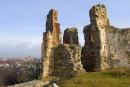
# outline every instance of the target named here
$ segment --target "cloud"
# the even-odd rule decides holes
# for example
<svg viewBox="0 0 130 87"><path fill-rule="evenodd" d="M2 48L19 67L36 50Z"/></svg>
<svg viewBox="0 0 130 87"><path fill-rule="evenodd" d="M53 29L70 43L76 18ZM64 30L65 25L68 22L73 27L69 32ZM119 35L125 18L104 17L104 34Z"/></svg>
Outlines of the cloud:
<svg viewBox="0 0 130 87"><path fill-rule="evenodd" d="M0 57L9 57L7 58L14 57L22 57L29 56L38 57L39 58L41 53L40 50L40 44L37 44L33 45L29 43L22 43L14 45L12 45L8 43L0 43Z"/></svg>

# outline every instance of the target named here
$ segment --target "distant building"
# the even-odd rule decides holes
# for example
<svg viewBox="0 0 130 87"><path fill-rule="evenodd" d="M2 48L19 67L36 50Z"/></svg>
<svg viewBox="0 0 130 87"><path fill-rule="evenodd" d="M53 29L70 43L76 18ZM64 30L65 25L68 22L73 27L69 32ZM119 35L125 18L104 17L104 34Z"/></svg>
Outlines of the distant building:
<svg viewBox="0 0 130 87"><path fill-rule="evenodd" d="M4 60L0 60L0 67L9 67L9 63Z"/></svg>

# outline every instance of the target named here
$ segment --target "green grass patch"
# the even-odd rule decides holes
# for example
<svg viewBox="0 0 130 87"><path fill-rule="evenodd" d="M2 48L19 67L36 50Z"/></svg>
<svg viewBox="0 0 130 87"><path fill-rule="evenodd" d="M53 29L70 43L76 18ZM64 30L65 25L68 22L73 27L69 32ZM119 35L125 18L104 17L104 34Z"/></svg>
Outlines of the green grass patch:
<svg viewBox="0 0 130 87"><path fill-rule="evenodd" d="M110 74L110 72L106 73L102 72L87 72L85 73L81 73L76 75L75 77L64 80L63 85L62 83L62 87L130 87L130 78L128 77L121 77L123 76L119 77L116 77Z"/></svg>

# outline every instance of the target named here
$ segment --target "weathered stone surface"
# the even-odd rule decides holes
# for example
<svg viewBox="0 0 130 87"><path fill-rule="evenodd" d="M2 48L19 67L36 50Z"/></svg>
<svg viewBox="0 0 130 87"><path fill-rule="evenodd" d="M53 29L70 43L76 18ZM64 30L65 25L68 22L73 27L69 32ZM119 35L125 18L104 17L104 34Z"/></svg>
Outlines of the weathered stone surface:
<svg viewBox="0 0 130 87"><path fill-rule="evenodd" d="M78 33L77 28L73 27L74 28L68 28L64 31L63 42L65 44L75 44L79 45L78 37Z"/></svg>
<svg viewBox="0 0 130 87"><path fill-rule="evenodd" d="M50 13L47 15L46 28L46 32L50 31L52 33L53 37L53 45L56 46L61 43L60 36L59 36L61 31L60 30L60 24L58 22L57 18L58 14L56 10L52 9L48 12Z"/></svg>
<svg viewBox="0 0 130 87"><path fill-rule="evenodd" d="M52 59L53 54L52 56L53 51L52 50L53 46L52 42L53 44L53 36L49 30L48 32L44 32L44 36L42 46L42 58L41 63L42 61L42 66L41 77L39 78L43 79L47 78L50 74L51 76L52 69L51 65L53 64L51 64L53 60Z"/></svg>
<svg viewBox="0 0 130 87"><path fill-rule="evenodd" d="M36 80L32 80L34 81L30 81L22 83L17 84L10 86L7 87L59 87L57 84L52 81L46 81Z"/></svg>
<svg viewBox="0 0 130 87"><path fill-rule="evenodd" d="M46 32L43 33L43 37L42 50L42 67L40 79L44 79L44 80L50 76L52 75L54 65L53 52L53 48L54 48L60 44L61 43L60 34L60 30L59 23L57 23L57 12L53 9L52 8L49 12L48 16L47 14L46 28Z"/></svg>
<svg viewBox="0 0 130 87"><path fill-rule="evenodd" d="M64 42L68 44L61 45L60 32L59 24L57 22L57 12L54 10L50 10L49 14L47 16L46 28L46 32L44 32L43 36L42 51L42 69L40 78L43 80L48 80L46 79L50 78L54 76L59 77L68 77L73 75L74 73L79 72L84 70L81 64L81 49L79 45L78 44L78 33L76 28L73 28L65 30L64 38ZM70 41L66 42L67 38Z"/></svg>
<svg viewBox="0 0 130 87"><path fill-rule="evenodd" d="M94 6L90 9L89 15L90 13L90 18L91 24L86 26L85 28L84 26L84 30L83 33L84 31L85 41L85 45L82 52L83 56L82 59L84 66L85 69L88 70L93 71L97 71L101 69L106 68L108 66L106 62L102 62L105 61L106 61L107 52L106 35L106 30L108 25L109 27L109 21L107 17L107 13L106 9L104 5L99 4Z"/></svg>
<svg viewBox="0 0 130 87"><path fill-rule="evenodd" d="M54 9L50 10L48 16L47 14L46 30L43 34L42 53L42 69L40 79L42 80L36 80L24 83L17 84L9 87L55 87L52 81L51 83L47 78L52 79L57 77L61 78L62 77L70 77L74 75L76 73L84 71L84 69L87 71L97 71L120 67L130 67L130 28L124 29L119 29L114 27L109 24L109 21L107 15L107 11L105 6L101 4L99 4L94 6L90 9L89 16L90 14L90 20L91 24L85 26L83 31L85 38L85 44L82 50L82 56L81 53L81 47L79 46L78 37L78 33L76 28L69 28L64 31L63 44L61 44L60 32L59 23L57 23L57 13ZM53 78L48 78L52 76ZM46 81L41 81L43 80L48 80ZM82 59L82 63L81 65L81 61ZM83 63L83 68L82 66Z"/></svg>
<svg viewBox="0 0 130 87"><path fill-rule="evenodd" d="M127 67L129 66L128 62L129 58L129 53L130 47L129 49L130 40L129 42L130 29L118 29L111 26L110 27L109 21L107 15L107 11L104 5L99 4L92 7L89 13L90 14L90 18L91 24L84 27L84 31L85 41L85 46L83 47L82 54L82 62L84 66L84 68L88 71L95 71L104 70L109 68L122 67Z"/></svg>
<svg viewBox="0 0 130 87"><path fill-rule="evenodd" d="M130 28L128 29L120 29L110 26L109 25L107 32L107 45L109 46L108 49L108 56L110 60L109 62L109 66L112 67L130 67L130 61L129 63L130 58L130 54L129 56L130 50L130 37L129 39L130 33Z"/></svg>
<svg viewBox="0 0 130 87"><path fill-rule="evenodd" d="M81 63L81 47L79 45L67 44L63 44L59 45L56 49L55 47L54 56L54 60L55 58L54 63L54 70L53 75L59 77L70 77L74 75L76 73L84 71L83 67Z"/></svg>

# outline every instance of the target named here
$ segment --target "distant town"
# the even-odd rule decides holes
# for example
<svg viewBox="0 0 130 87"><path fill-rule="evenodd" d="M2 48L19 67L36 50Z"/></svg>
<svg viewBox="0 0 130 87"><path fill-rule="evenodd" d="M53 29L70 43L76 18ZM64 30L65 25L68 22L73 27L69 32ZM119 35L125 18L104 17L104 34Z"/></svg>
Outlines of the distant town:
<svg viewBox="0 0 130 87"><path fill-rule="evenodd" d="M7 87L5 86L10 85L22 82L29 81L33 79L37 79L39 77L37 77L39 73L37 72L39 71L41 66L40 64L40 60L41 59L32 57L30 56L26 56L28 57L18 58L0 58L0 85L3 87Z"/></svg>
<svg viewBox="0 0 130 87"><path fill-rule="evenodd" d="M15 58L17 57L13 58L0 58L0 67L8 67L13 65L22 66L23 63L32 62L39 62L41 60L38 58L36 58L29 56L25 57L21 57Z"/></svg>

